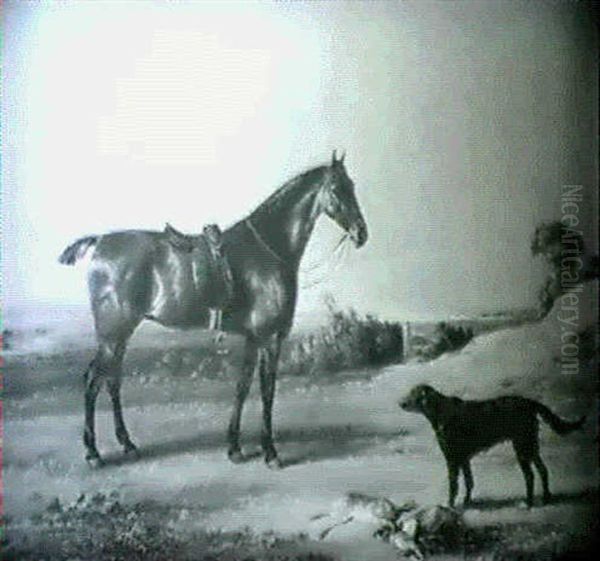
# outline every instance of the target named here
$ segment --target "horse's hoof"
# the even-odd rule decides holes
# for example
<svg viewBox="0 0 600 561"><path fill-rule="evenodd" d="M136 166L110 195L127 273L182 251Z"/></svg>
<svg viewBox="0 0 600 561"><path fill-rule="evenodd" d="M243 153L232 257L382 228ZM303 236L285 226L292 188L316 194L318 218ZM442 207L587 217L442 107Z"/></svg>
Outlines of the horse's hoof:
<svg viewBox="0 0 600 561"><path fill-rule="evenodd" d="M88 454L85 459L89 467L95 469L103 467L105 465L103 460L102 459L99 454L91 455L93 454Z"/></svg>
<svg viewBox="0 0 600 561"><path fill-rule="evenodd" d="M265 459L265 462L268 468L275 471L283 469L284 466L282 461L276 456L268 459Z"/></svg>
<svg viewBox="0 0 600 561"><path fill-rule="evenodd" d="M237 450L233 451L229 451L228 453L228 457L231 462L235 464L240 464L245 462L246 458L240 450Z"/></svg>

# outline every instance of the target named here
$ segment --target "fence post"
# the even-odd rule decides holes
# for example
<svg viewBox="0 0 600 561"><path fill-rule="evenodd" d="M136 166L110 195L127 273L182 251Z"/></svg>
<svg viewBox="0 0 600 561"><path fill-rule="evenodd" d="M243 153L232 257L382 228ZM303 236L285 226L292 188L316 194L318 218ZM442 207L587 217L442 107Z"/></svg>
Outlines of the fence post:
<svg viewBox="0 0 600 561"><path fill-rule="evenodd" d="M402 324L403 328L403 359L404 363L410 357L411 351L410 346L410 342L412 337L411 332L411 327L410 322L405 322Z"/></svg>

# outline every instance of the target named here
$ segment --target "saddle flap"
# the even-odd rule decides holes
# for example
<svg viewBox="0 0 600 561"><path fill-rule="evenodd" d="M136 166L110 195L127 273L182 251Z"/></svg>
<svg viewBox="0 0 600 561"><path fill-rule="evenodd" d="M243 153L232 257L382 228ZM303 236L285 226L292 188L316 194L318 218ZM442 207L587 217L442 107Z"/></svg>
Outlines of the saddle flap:
<svg viewBox="0 0 600 561"><path fill-rule="evenodd" d="M187 235L179 231L173 227L168 223L166 223L164 231L167 240L172 246L178 250L187 252L191 252L194 248L195 242L194 236Z"/></svg>
<svg viewBox="0 0 600 561"><path fill-rule="evenodd" d="M206 307L220 309L231 299L233 292L233 279L228 259L223 250L222 232L217 224L208 224L203 229L203 233L199 235L188 235L181 232L166 222L164 234L169 244L177 250L183 253L191 253L195 250L189 261L197 291Z"/></svg>

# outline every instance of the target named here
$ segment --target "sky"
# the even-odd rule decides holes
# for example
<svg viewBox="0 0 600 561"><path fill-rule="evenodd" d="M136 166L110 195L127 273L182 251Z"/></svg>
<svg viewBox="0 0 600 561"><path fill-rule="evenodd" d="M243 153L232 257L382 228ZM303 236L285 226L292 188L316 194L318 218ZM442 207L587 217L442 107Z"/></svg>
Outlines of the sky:
<svg viewBox="0 0 600 561"><path fill-rule="evenodd" d="M161 229L167 221L184 231L199 232L205 222L231 225L294 175L330 160L332 149L347 150L346 165L371 232L366 247L332 255L341 231L325 217L318 224L301 268L298 318L321 317L324 294L332 293L340 305L387 319L433 319L534 305L547 269L529 253L530 238L537 223L559 218L562 185L584 185L584 200L579 211L587 234L591 236L597 205L597 75L594 22L579 2L425 2L421 1L245 2L3 2L3 6L2 155L2 281L5 312L46 305L59 306L86 305L85 266L63 267L55 260L64 247L80 236L130 228Z"/></svg>

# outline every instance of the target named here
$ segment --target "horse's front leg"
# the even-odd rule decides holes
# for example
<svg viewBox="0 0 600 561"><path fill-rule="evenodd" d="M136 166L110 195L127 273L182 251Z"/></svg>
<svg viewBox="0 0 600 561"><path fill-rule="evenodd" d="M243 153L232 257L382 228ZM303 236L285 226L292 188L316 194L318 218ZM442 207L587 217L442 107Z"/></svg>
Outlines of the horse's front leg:
<svg viewBox="0 0 600 561"><path fill-rule="evenodd" d="M242 463L245 459L240 448L240 425L243 406L249 392L256 364L258 352L258 348L256 342L248 337L246 343L243 364L238 382L236 388L235 403L228 430L228 457L234 463Z"/></svg>
<svg viewBox="0 0 600 561"><path fill-rule="evenodd" d="M275 392L277 369L279 358L282 338L277 334L268 346L261 349L261 357L259 369L262 401L263 405L263 423L261 435L261 441L267 465L271 468L276 469L280 469L282 464L279 458L273 441L272 418L272 412Z"/></svg>

